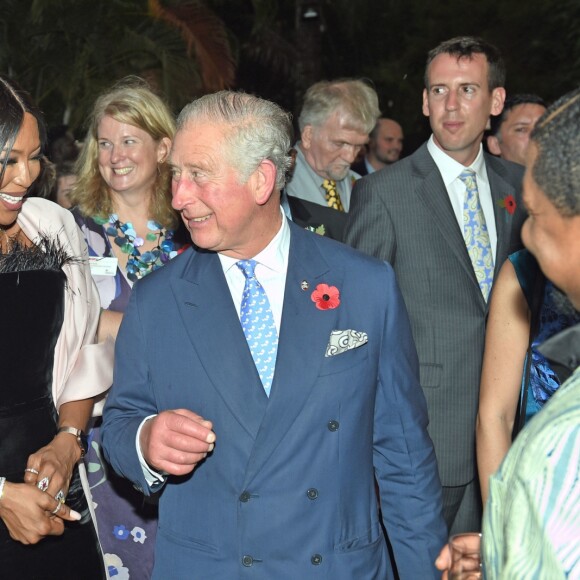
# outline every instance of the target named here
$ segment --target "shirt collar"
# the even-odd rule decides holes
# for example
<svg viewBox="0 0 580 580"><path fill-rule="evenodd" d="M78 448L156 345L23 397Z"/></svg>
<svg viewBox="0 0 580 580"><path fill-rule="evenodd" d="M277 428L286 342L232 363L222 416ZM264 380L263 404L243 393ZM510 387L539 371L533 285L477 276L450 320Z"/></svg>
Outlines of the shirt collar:
<svg viewBox="0 0 580 580"><path fill-rule="evenodd" d="M433 135L428 139L427 147L442 176L445 186L448 187L453 181L457 179L462 172L466 167L453 159L443 151L435 144ZM468 167L475 172L478 179L487 180L482 145L480 144L478 154L473 162Z"/></svg>
<svg viewBox="0 0 580 580"><path fill-rule="evenodd" d="M252 258L258 263L275 272L284 273L287 269L290 241L290 227L283 211L280 207L282 218L282 223L280 228L276 235L266 247ZM239 260L219 253L218 254L224 272L228 272Z"/></svg>

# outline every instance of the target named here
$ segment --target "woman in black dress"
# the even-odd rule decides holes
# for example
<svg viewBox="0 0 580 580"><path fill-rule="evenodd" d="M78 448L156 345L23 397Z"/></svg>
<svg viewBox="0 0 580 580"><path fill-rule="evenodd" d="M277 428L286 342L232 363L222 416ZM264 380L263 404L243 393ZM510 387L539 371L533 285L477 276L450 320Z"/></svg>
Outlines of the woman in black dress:
<svg viewBox="0 0 580 580"><path fill-rule="evenodd" d="M2 323L0 335L0 576L47 579L101 579L105 577L102 559L83 485L84 473L77 464L84 453L82 437L93 408L93 399L110 384L110 345L93 345L99 312L98 294L92 282L80 233L70 213L45 199L28 197L42 172L42 151L46 137L41 116L26 94L10 79L0 76L0 319Z"/></svg>

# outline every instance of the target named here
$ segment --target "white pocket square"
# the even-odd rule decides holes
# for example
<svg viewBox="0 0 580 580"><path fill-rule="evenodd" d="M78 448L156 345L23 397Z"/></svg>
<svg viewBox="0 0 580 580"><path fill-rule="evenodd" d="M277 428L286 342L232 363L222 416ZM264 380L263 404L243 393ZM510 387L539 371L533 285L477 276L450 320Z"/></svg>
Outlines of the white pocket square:
<svg viewBox="0 0 580 580"><path fill-rule="evenodd" d="M349 329L347 330L334 330L331 332L329 342L326 350L325 357L335 356L352 349L360 347L368 342L368 337L367 333Z"/></svg>

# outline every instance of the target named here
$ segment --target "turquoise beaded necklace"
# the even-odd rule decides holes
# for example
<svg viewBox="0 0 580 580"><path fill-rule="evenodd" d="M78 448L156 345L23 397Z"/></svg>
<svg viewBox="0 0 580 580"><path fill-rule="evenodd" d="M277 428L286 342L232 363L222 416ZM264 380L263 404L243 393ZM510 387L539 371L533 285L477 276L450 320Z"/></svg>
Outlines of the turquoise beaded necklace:
<svg viewBox="0 0 580 580"><path fill-rule="evenodd" d="M138 250L144 243L143 238L139 237L131 222L124 223L120 221L117 214L110 214L108 219L96 216L92 219L98 224L104 226L107 235L113 238L116 245L120 247L122 252L129 255L126 270L128 278L134 282L162 266L177 255L173 239L174 231L165 229L157 222L151 219L146 223L149 231L146 235L146 241L157 241L157 245L152 250L142 253Z"/></svg>

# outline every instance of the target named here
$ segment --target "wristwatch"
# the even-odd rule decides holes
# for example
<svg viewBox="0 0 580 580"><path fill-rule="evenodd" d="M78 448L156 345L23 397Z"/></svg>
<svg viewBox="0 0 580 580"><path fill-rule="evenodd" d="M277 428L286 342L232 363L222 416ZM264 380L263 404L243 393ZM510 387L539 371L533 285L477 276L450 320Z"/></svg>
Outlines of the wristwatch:
<svg viewBox="0 0 580 580"><path fill-rule="evenodd" d="M81 451L81 459L85 456L86 452L87 442L86 436L84 434L81 429L69 426L64 426L59 428L57 433L69 433L75 436L78 444Z"/></svg>

